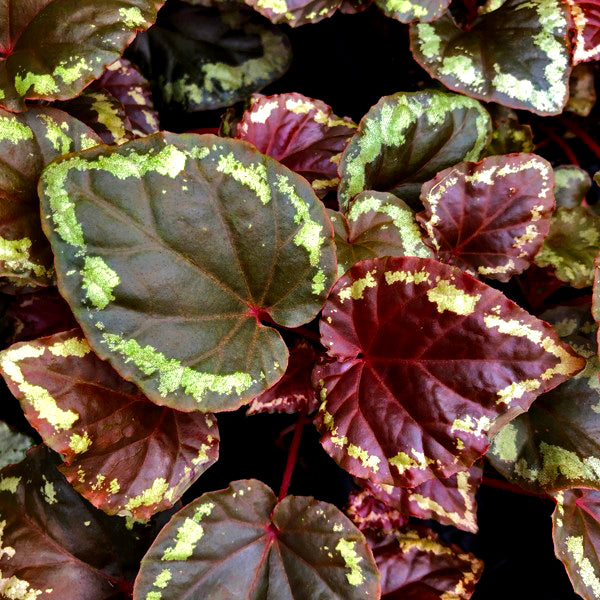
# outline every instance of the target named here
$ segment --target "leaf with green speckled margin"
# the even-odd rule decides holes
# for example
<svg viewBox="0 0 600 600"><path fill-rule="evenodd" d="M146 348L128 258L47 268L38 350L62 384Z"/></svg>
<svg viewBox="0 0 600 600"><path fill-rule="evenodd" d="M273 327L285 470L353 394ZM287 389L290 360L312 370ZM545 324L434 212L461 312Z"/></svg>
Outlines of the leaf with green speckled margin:
<svg viewBox="0 0 600 600"><path fill-rule="evenodd" d="M376 5L389 17L393 18L403 23L420 22L430 22L439 19L448 9L450 5L450 0L375 0Z"/></svg>
<svg viewBox="0 0 600 600"><path fill-rule="evenodd" d="M553 496L557 504L552 515L554 548L556 556L564 565L575 592L585 600L598 600L600 596L600 520L600 492L586 489L572 489L559 492Z"/></svg>
<svg viewBox="0 0 600 600"><path fill-rule="evenodd" d="M367 191L358 194L352 202L346 214L328 209L329 216L333 224L338 258L338 276L342 275L352 266L363 259L387 256L407 256L432 257L433 253L424 243L421 237L422 233L417 223L412 209L391 193Z"/></svg>
<svg viewBox="0 0 600 600"><path fill-rule="evenodd" d="M598 361L596 340L597 328L587 307L561 307L542 314L540 318L551 323L560 336L586 360L586 368L572 378L538 398L526 412L504 426L495 437L487 455L491 463L504 477L526 489L537 493L552 492L571 487L588 487L600 490L600 365Z"/></svg>
<svg viewBox="0 0 600 600"><path fill-rule="evenodd" d="M491 132L491 121L488 112L475 100L455 94L430 90L411 93L403 92L384 97L364 116L342 156L339 167L340 178L339 193L340 208L346 209L353 198L362 191L370 190L391 192L414 208L420 207L418 201L421 185L440 171L464 160L478 160L482 152L488 144Z"/></svg>
<svg viewBox="0 0 600 600"><path fill-rule="evenodd" d="M239 4L219 3L212 7L194 6L178 0L171 0L161 12L156 25L147 32L138 36L128 50L128 57L138 65L145 76L152 82L154 98L158 106L189 112L213 109L230 106L258 91L284 74L291 63L291 46L284 33L250 8Z"/></svg>
<svg viewBox="0 0 600 600"><path fill-rule="evenodd" d="M209 135L157 134L116 147L100 147L57 161L45 170L40 185L46 232L55 251L59 289L70 305L93 349L125 378L136 383L151 401L180 410L211 412L236 409L275 383L286 370L288 351L278 331L258 321L263 313L279 325L295 327L312 320L320 312L337 272L332 226L323 207L307 181L244 142Z"/></svg>
<svg viewBox="0 0 600 600"><path fill-rule="evenodd" d="M145 398L135 385L122 379L109 364L99 359L90 348L80 330L76 329L36 340L15 344L0 353L0 371L13 395L18 399L29 422L39 433L46 445L62 455L64 462L59 468L73 487L97 508L109 514L117 514L145 521L158 512L172 507L193 482L218 460L219 434L214 414L185 413L156 405Z"/></svg>
<svg viewBox="0 0 600 600"><path fill-rule="evenodd" d="M29 448L33 446L34 442L32 438L17 431L15 431L5 423L0 420L0 468L4 468L5 466L18 463L25 458L26 452Z"/></svg>
<svg viewBox="0 0 600 600"><path fill-rule="evenodd" d="M594 272L594 260L600 245L600 216L596 215L588 206L580 205L573 208L559 207L552 217L550 230L541 249L535 258L535 263L541 267L551 267L558 279L576 288L584 288L592 285Z"/></svg>
<svg viewBox="0 0 600 600"><path fill-rule="evenodd" d="M147 29L156 19L157 11L163 4L163 0L37 0L31 3L18 0L6 0L0 9L0 21L6 25L0 33L0 52L3 56L0 62L0 106L13 111L25 111L25 99L64 100L75 97L91 82L99 77L106 67L117 60L139 31Z"/></svg>
<svg viewBox="0 0 600 600"><path fill-rule="evenodd" d="M54 280L53 257L48 241L41 228L37 187L38 181L44 167L53 160L69 152L78 151L101 142L95 133L81 122L67 114L54 108L32 107L29 111L16 115L0 109L0 195L2 199L0 206L0 276L15 284L40 286L51 284Z"/></svg>
<svg viewBox="0 0 600 600"><path fill-rule="evenodd" d="M411 25L411 49L416 60L433 77L439 80L449 89L486 101L493 101L511 108L524 109L544 116L561 113L568 99L568 85L571 68L570 63L567 10L561 0L533 0L525 3L521 0L507 0L497 10L478 16L468 31L461 29L449 12L433 23L422 23Z"/></svg>
<svg viewBox="0 0 600 600"><path fill-rule="evenodd" d="M578 64L572 71L569 83L569 99L567 104L565 110L583 117L588 117L596 104L597 98L597 93L595 87L595 66L592 64Z"/></svg>
<svg viewBox="0 0 600 600"><path fill-rule="evenodd" d="M320 320L321 342L335 362L315 367L312 383L320 388L322 403L315 422L321 434L321 444L330 456L351 475L377 483L411 488L436 477L444 479L471 467L489 448L488 433L494 434L497 420L525 411L538 395L553 388L583 368L585 363L547 324L528 314L498 291L478 281L456 268L430 259L407 257L389 257L360 261L334 284Z"/></svg>
<svg viewBox="0 0 600 600"><path fill-rule="evenodd" d="M2 547L0 551L0 596L6 598L34 600L39 597L49 600L70 600L115 599L124 597L119 590L128 590L139 567L139 562L158 529L157 524L134 526L129 530L124 518L109 516L94 507L72 488L55 466L61 461L54 453L41 444L30 450L23 462L3 468L0 472L0 508L2 536Z"/></svg>
<svg viewBox="0 0 600 600"><path fill-rule="evenodd" d="M368 541L373 551L382 581L382 593L381 600L460 600L470 598L483 570L483 562L472 554L462 551L457 545L444 543L433 530L423 525L411 524L388 536L369 536Z"/></svg>
<svg viewBox="0 0 600 600"><path fill-rule="evenodd" d="M554 168L554 177L555 183L554 194L557 207L573 208L581 205L592 185L592 181L586 170L574 165L562 165Z"/></svg>
<svg viewBox="0 0 600 600"><path fill-rule="evenodd" d="M424 240L440 261L457 266L467 273L506 282L513 276L526 270L532 263L550 229L550 219L555 207L553 169L545 159L533 154L518 153L501 156L490 156L477 163L462 163L441 172L422 186L421 201L426 209L415 217L425 232Z"/></svg>
<svg viewBox="0 0 600 600"><path fill-rule="evenodd" d="M243 596L245 600L262 600L267 597L279 600L359 600L380 598L380 582L373 556L363 535L337 507L310 497L288 496L279 502L269 487L257 480L233 481L227 489L203 494L175 515L160 533L144 558L134 588L133 600L148 600L153 592L162 600L190 600L194 598L229 600Z"/></svg>
<svg viewBox="0 0 600 600"><path fill-rule="evenodd" d="M492 135L490 143L484 152L483 156L502 155L520 152L530 153L534 151L535 147L533 140L533 132L530 125L520 123L517 113L513 110L499 104L492 103L486 107L490 113L492 120Z"/></svg>
<svg viewBox="0 0 600 600"><path fill-rule="evenodd" d="M273 23L278 24L286 24L292 27L298 27L305 24L316 23L324 19L332 16L340 6L342 0L245 0L246 3Z"/></svg>

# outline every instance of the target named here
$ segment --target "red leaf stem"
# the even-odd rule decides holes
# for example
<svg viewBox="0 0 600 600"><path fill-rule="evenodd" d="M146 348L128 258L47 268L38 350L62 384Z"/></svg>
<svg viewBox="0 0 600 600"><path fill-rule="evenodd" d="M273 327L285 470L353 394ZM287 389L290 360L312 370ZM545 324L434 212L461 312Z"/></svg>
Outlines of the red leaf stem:
<svg viewBox="0 0 600 600"><path fill-rule="evenodd" d="M297 458L298 450L304 427L306 418L306 411L300 411L295 427L293 439L288 454L287 461L279 493L278 500L281 501L286 497L289 487Z"/></svg>

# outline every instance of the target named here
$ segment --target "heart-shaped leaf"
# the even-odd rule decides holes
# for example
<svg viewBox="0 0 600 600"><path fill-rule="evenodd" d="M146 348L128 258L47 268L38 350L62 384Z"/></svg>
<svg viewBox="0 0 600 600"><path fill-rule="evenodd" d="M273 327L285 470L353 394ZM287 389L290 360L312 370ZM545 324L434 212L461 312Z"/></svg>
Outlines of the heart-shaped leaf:
<svg viewBox="0 0 600 600"><path fill-rule="evenodd" d="M54 159L64 154L93 146L100 142L99 138L84 124L61 111L50 108L32 108L24 114L16 115L0 109L0 193L3 200L0 206L0 276L22 284L48 285L54 278L53 256L47 240L41 229L37 185L43 168Z"/></svg>
<svg viewBox="0 0 600 600"><path fill-rule="evenodd" d="M283 23L295 27L310 23L315 23L332 16L341 4L341 0L245 0L246 3L274 23L279 24Z"/></svg>
<svg viewBox="0 0 600 600"><path fill-rule="evenodd" d="M445 478L470 467L488 449L487 433L500 415L513 417L527 409L536 396L554 387L581 369L586 363L561 341L549 325L534 318L496 291L455 268L433 260L406 257L366 260L357 264L336 283L323 310L321 322L321 342L338 361L315 369L312 380L320 385L323 400L317 421L325 450L345 469L354 475L377 483L413 487L434 477Z"/></svg>
<svg viewBox="0 0 600 600"><path fill-rule="evenodd" d="M555 183L554 192L557 207L573 208L581 205L592 184L591 178L587 172L581 168L573 165L562 165L554 169L554 179Z"/></svg>
<svg viewBox="0 0 600 600"><path fill-rule="evenodd" d="M583 117L588 117L595 105L597 100L597 95L595 87L595 69L593 64L578 64L572 71L569 83L569 99L565 109L568 111Z"/></svg>
<svg viewBox="0 0 600 600"><path fill-rule="evenodd" d="M0 550L0 597L12 600L35 600L39 597L47 600L86 599L120 600L128 597L127 593L141 557L148 546L147 540L156 529L135 526L131 531L127 529L125 519L109 516L95 508L75 492L54 466L60 461L43 445L29 451L28 457L19 464L4 468L0 474L0 531L2 535Z"/></svg>
<svg viewBox="0 0 600 600"><path fill-rule="evenodd" d="M592 320L588 307L576 308L559 308L543 314L541 318L552 323L561 337L586 359L586 368L571 379L538 398L526 412L504 426L496 436L487 455L494 467L508 479L533 492L551 492L570 487L588 487L600 489L600 367L598 360L596 340L596 327Z"/></svg>
<svg viewBox="0 0 600 600"><path fill-rule="evenodd" d="M336 211L329 210L328 214L334 226L335 238L338 260L338 275L345 273L351 266L364 259L388 256L407 256L432 257L432 253L421 239L421 232L415 218L414 212L401 200L389 193L368 191L358 194L351 203L347 212L347 217Z"/></svg>
<svg viewBox="0 0 600 600"><path fill-rule="evenodd" d="M244 480L231 483L228 489L204 494L174 516L160 533L144 559L134 588L134 600L157 598L164 600L182 600L196 598L220 600L242 597L253 600L271 597L278 600L323 600L379 598L379 578L372 555L364 537L341 511L334 506L308 497L289 496L278 502L272 491L264 483L254 480Z"/></svg>
<svg viewBox="0 0 600 600"><path fill-rule="evenodd" d="M551 219L550 231L540 251L535 258L535 263L541 267L552 267L558 279L576 288L582 288L592 285L594 270L594 259L600 245L600 217L586 206L578 206L573 208L567 208L559 207Z"/></svg>
<svg viewBox="0 0 600 600"><path fill-rule="evenodd" d="M253 95L251 107L244 112L233 137L250 142L261 152L274 158L312 183L314 189L320 197L331 190L336 189L339 182L337 168L342 152L356 129L356 125L348 118L337 117L329 106L321 101L312 99L297 93L290 93L271 96Z"/></svg>
<svg viewBox="0 0 600 600"><path fill-rule="evenodd" d="M217 460L219 436L214 416L197 413L184 413L150 403L139 391L136 386L122 379L109 365L94 354L79 330L73 330L30 342L17 344L0 353L0 370L10 390L19 400L29 422L40 434L45 443L64 457L65 465L59 468L74 488L95 506L106 512L146 520L156 512L170 508L199 476Z"/></svg>
<svg viewBox="0 0 600 600"><path fill-rule="evenodd" d="M420 0L416 1L406 0L374 0L378 7L388 16L396 19L404 23L409 23L414 21L425 22L433 21L441 17L447 11L450 4L450 0Z"/></svg>
<svg viewBox="0 0 600 600"><path fill-rule="evenodd" d="M293 413L301 411L305 411L309 414L317 410L318 404L316 392L312 385L311 378L313 368L317 359L317 354L311 345L304 341L300 341L290 349L288 367L283 377L271 388L253 399L248 407L246 415L250 415L267 412L272 413Z"/></svg>
<svg viewBox="0 0 600 600"><path fill-rule="evenodd" d="M381 99L363 118L342 156L340 164L340 175L339 198L341 208L347 209L351 200L362 191L370 190L390 192L410 203L418 199L421 185L441 170L464 160L477 160L489 141L491 124L489 115L477 101L462 96L430 90L412 93L401 92Z"/></svg>
<svg viewBox="0 0 600 600"><path fill-rule="evenodd" d="M461 28L449 13L432 23L421 23L411 26L411 47L415 58L431 76L440 80L446 87L473 97L515 108L522 108L544 116L561 113L568 98L568 85L570 70L567 11L561 0L535 0L525 3L520 0L507 0L497 9L479 16L468 30Z"/></svg>
<svg viewBox="0 0 600 600"><path fill-rule="evenodd" d="M58 283L96 354L107 360L127 379L135 382L152 401L181 410L219 411L236 409L275 383L285 371L288 352L279 332L260 323L259 316L266 313L277 323L291 328L312 320L321 309L337 272L332 228L325 211L307 181L244 142L212 136L157 134L116 147L100 147L53 163L45 170L40 183L45 225L56 256Z"/></svg>
<svg viewBox="0 0 600 600"><path fill-rule="evenodd" d="M443 543L433 531L425 527L410 526L390 536L371 540L372 550L381 575L382 587L382 600L461 600L470 598L483 569L483 563L472 554L464 552L456 546Z"/></svg>
<svg viewBox="0 0 600 600"><path fill-rule="evenodd" d="M492 118L492 135L490 143L485 151L485 155L502 155L520 152L531 153L535 148L531 126L527 124L521 124L516 112L508 108L498 104L491 104L488 108Z"/></svg>
<svg viewBox="0 0 600 600"><path fill-rule="evenodd" d="M11 428L4 422L0 422L0 469L8 465L17 463L24 459L27 450L35 444L30 437L16 431Z"/></svg>
<svg viewBox="0 0 600 600"><path fill-rule="evenodd" d="M600 2L597 0L566 0L566 3L570 10L574 26L575 33L574 42L573 63L576 64L592 60L596 60L600 58Z"/></svg>
<svg viewBox="0 0 600 600"><path fill-rule="evenodd" d="M9 0L0 6L0 22L4 24L0 33L0 106L17 111L25 110L25 99L67 99L76 96L92 81L101 75L105 67L117 60L138 31L148 28L156 20L157 9L164 3L160 0L46 0L17 2Z"/></svg>
<svg viewBox="0 0 600 600"><path fill-rule="evenodd" d="M283 33L249 8L235 3L218 3L213 7L192 6L185 2L173 0L163 9L155 26L145 33L138 36L129 50L132 58L152 83L156 100L175 109L190 111L213 109L232 105L258 91L285 73L291 61L291 52L288 39Z"/></svg>
<svg viewBox="0 0 600 600"><path fill-rule="evenodd" d="M553 193L554 179L551 165L539 156L528 154L514 154L505 156L490 156L477 163L462 163L439 173L422 187L421 198L425 211L417 215L417 219L429 236L425 240L434 250L439 260L459 267L467 273L505 281L528 268L550 229L550 218L555 206Z"/></svg>

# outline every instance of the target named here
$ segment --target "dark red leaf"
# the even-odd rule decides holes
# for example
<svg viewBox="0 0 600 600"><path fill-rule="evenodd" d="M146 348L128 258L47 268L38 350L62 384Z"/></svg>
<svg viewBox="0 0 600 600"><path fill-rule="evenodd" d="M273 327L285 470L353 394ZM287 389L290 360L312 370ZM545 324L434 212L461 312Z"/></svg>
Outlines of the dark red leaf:
<svg viewBox="0 0 600 600"><path fill-rule="evenodd" d="M367 489L364 489L360 491L351 493L349 497L348 504L345 510L348 515L360 530L364 532L373 532L384 535L393 533L408 523L408 518L397 510L380 500Z"/></svg>
<svg viewBox="0 0 600 600"><path fill-rule="evenodd" d="M345 14L356 14L362 12L368 8L372 4L373 0L343 0L339 8L339 11Z"/></svg>
<svg viewBox="0 0 600 600"><path fill-rule="evenodd" d="M576 64L587 61L600 59L600 2L597 0L566 0L566 3L570 10L574 26L575 34L573 56L573 63Z"/></svg>

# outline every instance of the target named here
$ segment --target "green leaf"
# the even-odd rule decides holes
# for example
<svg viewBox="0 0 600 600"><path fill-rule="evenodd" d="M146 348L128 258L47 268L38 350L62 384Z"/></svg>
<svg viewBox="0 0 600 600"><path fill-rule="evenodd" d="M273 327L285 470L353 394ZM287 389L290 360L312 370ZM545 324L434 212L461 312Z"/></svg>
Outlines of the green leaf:
<svg viewBox="0 0 600 600"><path fill-rule="evenodd" d="M492 118L492 136L491 141L484 153L485 156L494 155L502 155L519 152L530 153L534 151L535 147L533 140L533 134L531 126L527 124L521 124L516 112L508 108L498 104L491 104L488 108Z"/></svg>
<svg viewBox="0 0 600 600"><path fill-rule="evenodd" d="M374 0L378 7L388 16L396 19L404 23L409 23L414 21L425 22L433 21L441 17L447 11L451 0Z"/></svg>
<svg viewBox="0 0 600 600"><path fill-rule="evenodd" d="M96 353L129 380L134 381L152 401L186 411L234 410L274 384L285 372L288 351L278 331L259 322L262 313L282 326L295 327L312 320L320 311L335 277L336 263L332 229L324 208L306 180L243 142L212 136L157 134L116 147L101 147L57 161L45 169L40 186L46 231L56 255L58 284Z"/></svg>
<svg viewBox="0 0 600 600"><path fill-rule="evenodd" d="M8 465L17 463L24 459L26 452L34 443L30 437L16 431L11 428L4 422L0 422L0 469Z"/></svg>
<svg viewBox="0 0 600 600"><path fill-rule="evenodd" d="M554 178L555 182L554 193L557 207L573 208L580 205L591 188L592 182L588 173L583 169L574 165L563 165L558 167L554 168Z"/></svg>
<svg viewBox="0 0 600 600"><path fill-rule="evenodd" d="M351 200L362 191L370 190L390 192L412 205L418 198L422 184L441 170L464 160L474 161L478 159L489 140L491 125L489 115L477 101L459 95L434 91L424 91L412 93L401 92L381 99L363 118L342 157L340 165L341 182L339 188L340 207L347 209Z"/></svg>
<svg viewBox="0 0 600 600"><path fill-rule="evenodd" d="M571 74L569 82L569 99L565 109L568 111L583 117L588 117L595 105L597 100L597 95L595 87L595 67L591 64L580 64L575 66Z"/></svg>

